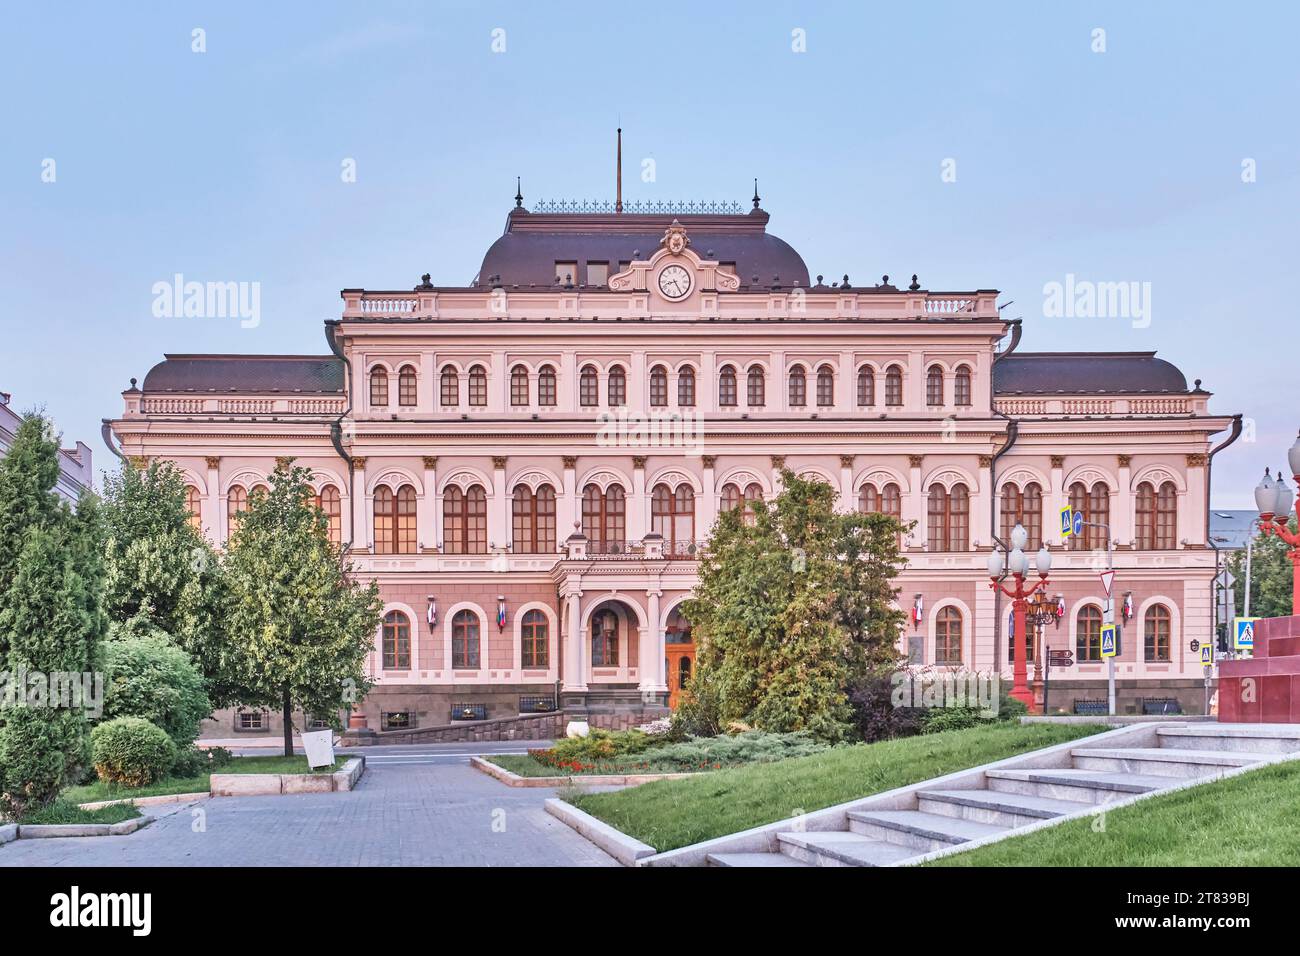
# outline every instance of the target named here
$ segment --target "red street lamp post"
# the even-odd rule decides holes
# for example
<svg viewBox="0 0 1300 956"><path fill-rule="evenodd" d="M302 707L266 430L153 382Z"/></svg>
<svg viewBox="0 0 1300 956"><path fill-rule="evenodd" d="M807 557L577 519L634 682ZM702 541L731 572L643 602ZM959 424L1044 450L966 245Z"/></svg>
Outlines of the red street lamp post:
<svg viewBox="0 0 1300 956"><path fill-rule="evenodd" d="M1011 533L1011 548L1005 560L1005 570L1009 571L1014 581L1014 589L1002 584L1004 577L1004 560L1001 552L995 549L989 556L988 569L991 580L990 587L1012 598L1014 614L1014 639L1015 655L1011 696L1025 703L1026 707L1033 709L1033 696L1027 681L1027 614L1030 598L1047 587L1052 557L1045 547L1041 547L1034 559L1039 581L1026 589L1025 581L1030 563L1023 550L1028 541L1028 532L1018 523Z"/></svg>
<svg viewBox="0 0 1300 956"><path fill-rule="evenodd" d="M1274 534L1291 548L1287 555L1293 566L1293 594L1292 615L1300 615L1300 535L1289 531L1289 521L1294 498L1292 491L1286 486L1280 471L1276 479L1271 478L1267 468L1264 477L1254 492L1257 506L1260 512L1260 528L1263 535ZM1288 452L1288 461L1294 478L1300 485L1300 437Z"/></svg>

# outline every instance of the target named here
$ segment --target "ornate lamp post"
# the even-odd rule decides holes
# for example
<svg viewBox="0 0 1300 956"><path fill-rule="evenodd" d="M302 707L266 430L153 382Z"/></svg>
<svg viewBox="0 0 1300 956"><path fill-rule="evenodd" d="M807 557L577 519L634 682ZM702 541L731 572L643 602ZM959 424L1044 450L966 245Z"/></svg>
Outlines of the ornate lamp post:
<svg viewBox="0 0 1300 956"><path fill-rule="evenodd" d="M1300 615L1300 535L1289 531L1289 523L1294 497L1293 492L1286 485L1280 472L1276 479L1271 478L1267 468L1264 477L1254 491L1256 504L1260 512L1259 521L1261 532L1265 535L1274 534L1292 549L1287 554L1293 566L1293 615ZM1295 480L1300 484L1300 437L1288 452L1288 462Z"/></svg>
<svg viewBox="0 0 1300 956"><path fill-rule="evenodd" d="M1035 558L1035 565L1040 580L1027 589L1024 585L1029 568L1029 561L1023 550L1028 541L1028 532L1018 523L1010 534L1011 549L1004 560L1003 554L995 548L988 558L988 568L992 589L999 590L1013 600L1015 653L1012 696L1033 708L1033 696L1027 682L1027 623L1028 599L1047 587L1052 557L1045 547L1040 548ZM1014 581L1014 589L1003 585L1004 569L1009 571Z"/></svg>

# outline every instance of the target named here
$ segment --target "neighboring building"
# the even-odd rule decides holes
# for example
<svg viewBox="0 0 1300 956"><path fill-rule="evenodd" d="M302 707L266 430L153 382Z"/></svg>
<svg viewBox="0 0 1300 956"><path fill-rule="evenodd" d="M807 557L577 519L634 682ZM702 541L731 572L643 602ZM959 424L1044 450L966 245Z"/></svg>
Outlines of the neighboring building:
<svg viewBox="0 0 1300 956"><path fill-rule="evenodd" d="M1254 525L1259 516L1259 511L1253 510L1212 510L1210 516L1210 540L1222 550L1229 551L1245 549L1248 539L1258 534L1258 530Z"/></svg>
<svg viewBox="0 0 1300 956"><path fill-rule="evenodd" d="M336 540L349 545L360 576L378 579L385 607L369 666L378 684L363 704L372 729L439 725L460 714L513 715L559 693L561 705L607 725L626 724L673 702L695 656L679 607L696 581L696 553L719 511L777 493L781 465L834 485L844 508L883 509L917 525L904 542L908 565L899 578L901 608L919 612L900 642L918 664L1009 672L1004 621L1009 607L992 593L985 568L993 537L1019 522L1054 551L1051 593L1061 593L1066 614L1046 642L1075 649L1079 666L1052 674L1053 701L1105 697L1106 666L1099 657L1105 534L1062 542L1057 515L1068 503L1110 526L1118 603L1132 599L1117 669L1121 710L1132 711L1141 697L1180 696L1189 710L1203 701L1202 669L1188 642L1209 640L1215 556L1205 543L1211 440L1235 421L1209 410L1210 394L1153 353L1027 353L1016 350L1020 329L996 309L997 291L937 292L911 285L812 282L800 254L770 232L756 195L752 212L529 211L518 201L472 284L387 292L344 289L342 317L324 323L330 354L299 356L170 355L123 395L126 411L109 425L128 456L174 460L187 476L195 518L217 545L280 455L309 466ZM673 422L674 440L646 445L629 414ZM223 716L224 728L271 728L274 715Z"/></svg>
<svg viewBox="0 0 1300 956"><path fill-rule="evenodd" d="M78 440L75 447L70 449L61 449L59 457L60 475L55 489L62 498L75 505L84 492L93 489L93 469L91 448ZM13 410L11 405L12 397L10 393L0 392L0 456L6 455L12 444L23 416Z"/></svg>

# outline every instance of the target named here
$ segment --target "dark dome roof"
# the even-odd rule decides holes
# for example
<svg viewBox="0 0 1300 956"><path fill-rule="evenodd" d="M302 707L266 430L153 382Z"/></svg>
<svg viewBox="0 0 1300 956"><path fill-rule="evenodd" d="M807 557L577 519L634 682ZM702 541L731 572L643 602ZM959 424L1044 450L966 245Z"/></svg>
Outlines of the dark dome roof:
<svg viewBox="0 0 1300 956"><path fill-rule="evenodd" d="M993 367L993 387L996 394L1183 393L1189 392L1184 374L1170 362L1155 357L1155 352L1106 352L1094 353L1063 352L1059 353L1013 353L997 360Z"/></svg>
<svg viewBox="0 0 1300 956"><path fill-rule="evenodd" d="M223 355L166 355L164 361L154 366L146 375L143 385L144 392L227 392L250 393L290 392L315 393L343 393L343 363L333 356Z"/></svg>

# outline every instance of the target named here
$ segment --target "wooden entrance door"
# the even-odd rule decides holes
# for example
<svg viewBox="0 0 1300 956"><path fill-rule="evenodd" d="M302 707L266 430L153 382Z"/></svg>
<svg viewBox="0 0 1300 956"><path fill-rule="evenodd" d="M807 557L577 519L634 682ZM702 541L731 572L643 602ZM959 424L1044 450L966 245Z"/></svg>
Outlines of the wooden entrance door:
<svg viewBox="0 0 1300 956"><path fill-rule="evenodd" d="M689 642L682 644L667 644L666 649L666 679L669 689L669 707L675 710L679 705L682 693L693 673L695 657L695 646Z"/></svg>

